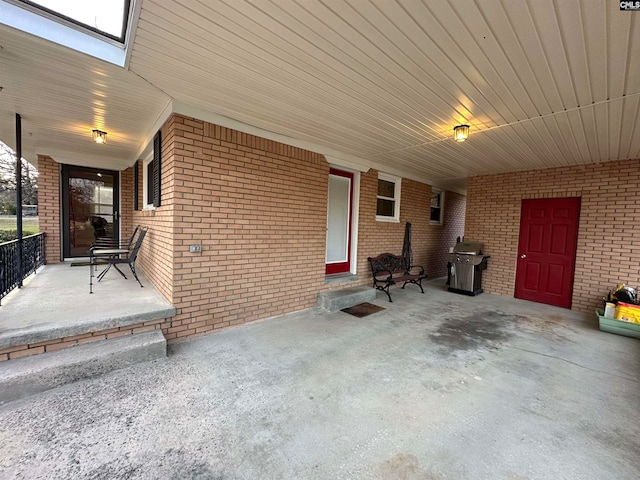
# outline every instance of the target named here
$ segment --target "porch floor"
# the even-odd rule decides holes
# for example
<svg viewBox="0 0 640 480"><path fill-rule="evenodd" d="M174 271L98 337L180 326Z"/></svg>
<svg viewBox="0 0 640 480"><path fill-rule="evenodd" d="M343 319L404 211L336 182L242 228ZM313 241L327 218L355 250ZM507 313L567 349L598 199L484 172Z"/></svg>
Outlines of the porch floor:
<svg viewBox="0 0 640 480"><path fill-rule="evenodd" d="M113 268L100 283L94 283L94 293L89 295L89 266L75 266L65 263L44 266L36 274L29 277L21 289L16 289L3 299L0 308L0 350L14 346L36 343L169 317L175 315L175 310L153 286L141 271L138 275L145 288L141 288L130 274L125 281Z"/></svg>
<svg viewBox="0 0 640 480"><path fill-rule="evenodd" d="M313 309L232 328L198 340L171 346L168 359L141 364L0 406L0 478L108 478L331 479L417 480L422 479L594 479L637 480L640 476L640 340L598 331L596 316L488 294L470 298L445 292L442 283L428 282L424 296L414 286L393 290L393 304L380 292L373 303L385 309L362 319L342 312L328 313Z"/></svg>

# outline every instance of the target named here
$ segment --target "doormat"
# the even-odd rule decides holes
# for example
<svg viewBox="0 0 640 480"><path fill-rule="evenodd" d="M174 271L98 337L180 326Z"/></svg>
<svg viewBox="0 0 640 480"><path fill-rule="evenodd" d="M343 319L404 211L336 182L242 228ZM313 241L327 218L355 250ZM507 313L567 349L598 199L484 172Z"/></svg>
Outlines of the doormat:
<svg viewBox="0 0 640 480"><path fill-rule="evenodd" d="M367 302L363 302L365 303L358 304L348 308L342 309L341 311L355 316L361 318L380 311L386 309L384 308Z"/></svg>
<svg viewBox="0 0 640 480"><path fill-rule="evenodd" d="M71 267L82 266L89 266L91 262L87 261L72 261L70 264Z"/></svg>

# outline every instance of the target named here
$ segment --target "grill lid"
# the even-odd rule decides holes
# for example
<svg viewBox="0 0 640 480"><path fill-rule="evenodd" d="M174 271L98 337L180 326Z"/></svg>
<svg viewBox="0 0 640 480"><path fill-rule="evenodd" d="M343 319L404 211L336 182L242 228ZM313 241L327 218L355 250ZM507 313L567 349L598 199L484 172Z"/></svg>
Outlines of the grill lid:
<svg viewBox="0 0 640 480"><path fill-rule="evenodd" d="M454 248L453 252L458 254L481 255L484 247L484 244L480 242L465 240L466 241L461 241L456 244Z"/></svg>

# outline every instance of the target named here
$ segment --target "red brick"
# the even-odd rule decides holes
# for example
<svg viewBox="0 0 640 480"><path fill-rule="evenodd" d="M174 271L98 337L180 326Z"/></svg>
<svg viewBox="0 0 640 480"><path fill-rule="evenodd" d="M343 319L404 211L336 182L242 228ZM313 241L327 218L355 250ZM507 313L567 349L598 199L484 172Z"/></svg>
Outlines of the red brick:
<svg viewBox="0 0 640 480"><path fill-rule="evenodd" d="M44 346L39 346L41 347L32 348L9 353L9 359L12 360L37 354L42 353L46 350Z"/></svg>

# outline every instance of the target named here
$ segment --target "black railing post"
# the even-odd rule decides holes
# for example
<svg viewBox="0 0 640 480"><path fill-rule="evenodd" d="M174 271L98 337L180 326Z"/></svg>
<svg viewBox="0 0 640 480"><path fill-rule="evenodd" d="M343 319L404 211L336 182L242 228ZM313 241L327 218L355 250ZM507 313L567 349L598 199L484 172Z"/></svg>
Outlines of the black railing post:
<svg viewBox="0 0 640 480"><path fill-rule="evenodd" d="M23 266L23 244L22 221L22 167L21 163L22 155L21 132L21 116L17 112L15 116L16 124L16 209L17 231L17 238L18 242L17 247L17 267L20 279L18 286L20 289L23 284L22 278L24 277Z"/></svg>

